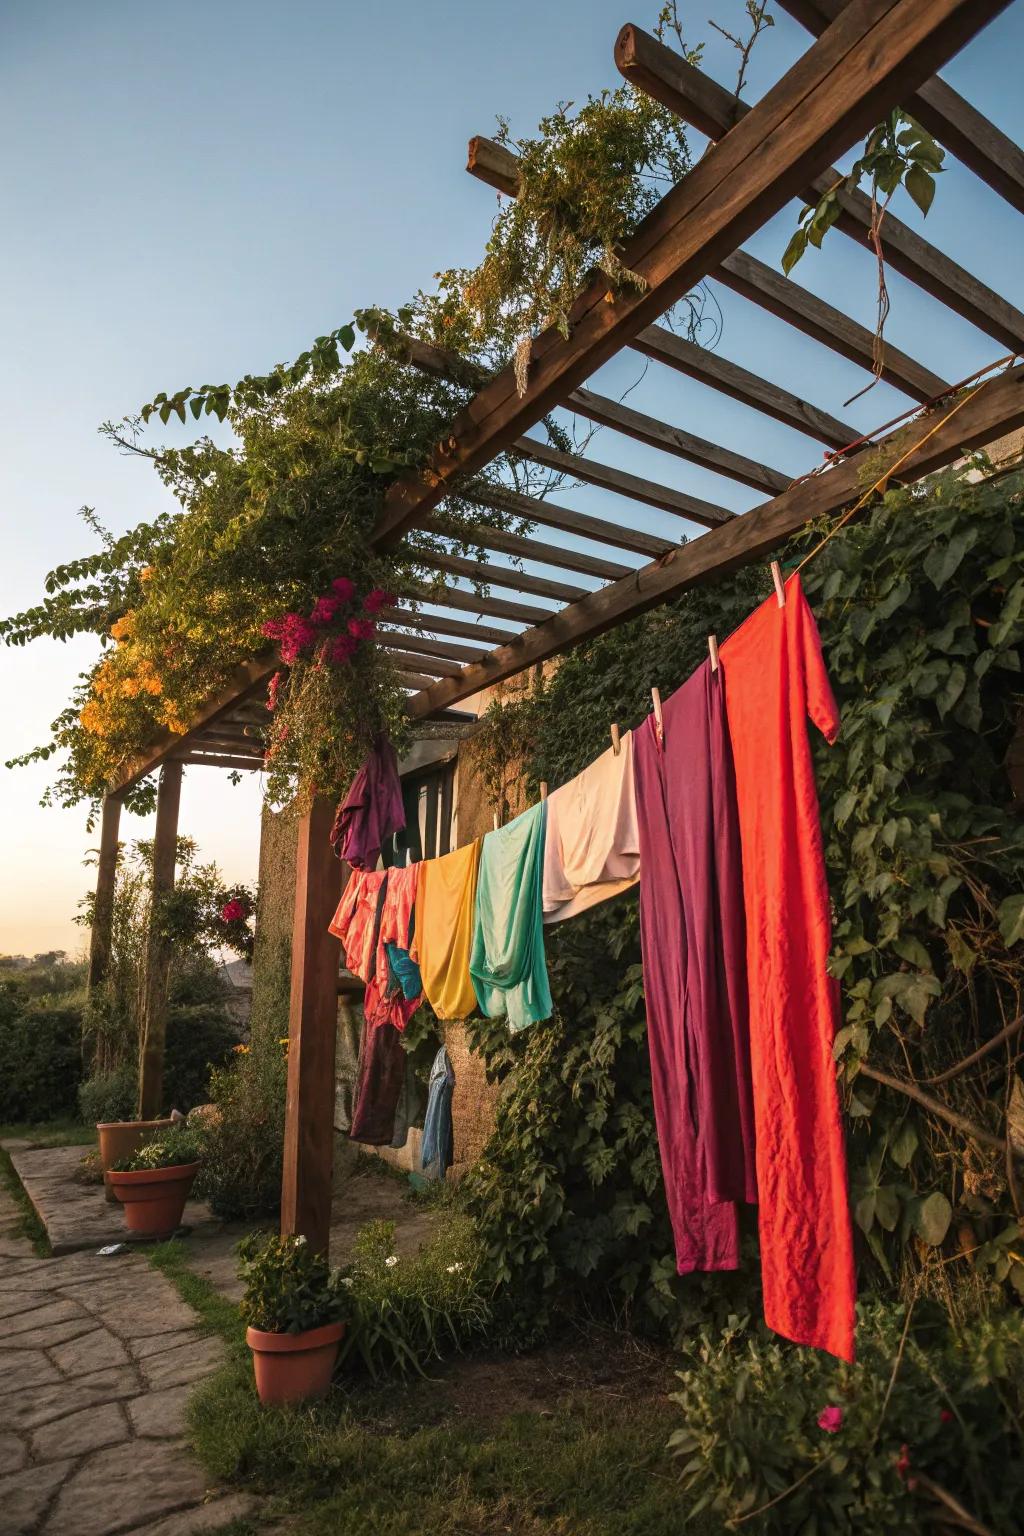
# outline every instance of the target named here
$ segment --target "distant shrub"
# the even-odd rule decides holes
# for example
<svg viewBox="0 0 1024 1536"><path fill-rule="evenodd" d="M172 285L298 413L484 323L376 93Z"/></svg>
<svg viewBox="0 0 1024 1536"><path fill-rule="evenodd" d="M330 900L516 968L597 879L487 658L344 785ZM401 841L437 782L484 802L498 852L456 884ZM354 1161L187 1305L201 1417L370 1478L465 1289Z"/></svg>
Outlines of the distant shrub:
<svg viewBox="0 0 1024 1536"><path fill-rule="evenodd" d="M274 1044L243 1052L229 1066L211 1073L208 1098L219 1112L204 1123L202 1131L204 1165L196 1190L223 1220L275 1215L279 1208L282 1171L287 1060L284 1047Z"/></svg>
<svg viewBox="0 0 1024 1536"><path fill-rule="evenodd" d="M211 1072L227 1065L239 1040L238 1032L228 1016L221 1001L171 1005L167 1023L164 1086L164 1104L166 1109L177 1108L184 1112L210 1099Z"/></svg>
<svg viewBox="0 0 1024 1536"><path fill-rule="evenodd" d="M78 1086L81 1076L81 1008L72 1005L26 1000L22 990L12 982L0 982L0 1121L32 1122L66 1118L75 1113Z"/></svg>
<svg viewBox="0 0 1024 1536"><path fill-rule="evenodd" d="M127 1120L135 1117L138 1097L137 1071L134 1063L125 1063L109 1071L95 1073L80 1084L78 1091L79 1116L86 1125Z"/></svg>

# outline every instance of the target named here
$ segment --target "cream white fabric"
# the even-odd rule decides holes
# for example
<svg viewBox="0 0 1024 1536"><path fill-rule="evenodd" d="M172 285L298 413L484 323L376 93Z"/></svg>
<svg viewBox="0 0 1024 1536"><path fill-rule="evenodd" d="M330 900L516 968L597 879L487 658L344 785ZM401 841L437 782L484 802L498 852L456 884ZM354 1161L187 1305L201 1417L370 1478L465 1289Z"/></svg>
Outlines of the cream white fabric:
<svg viewBox="0 0 1024 1536"><path fill-rule="evenodd" d="M632 731L622 734L618 755L610 747L573 780L549 794L547 801L547 822L543 884L543 916L546 924L574 916L636 883L639 878L639 838L634 796Z"/></svg>

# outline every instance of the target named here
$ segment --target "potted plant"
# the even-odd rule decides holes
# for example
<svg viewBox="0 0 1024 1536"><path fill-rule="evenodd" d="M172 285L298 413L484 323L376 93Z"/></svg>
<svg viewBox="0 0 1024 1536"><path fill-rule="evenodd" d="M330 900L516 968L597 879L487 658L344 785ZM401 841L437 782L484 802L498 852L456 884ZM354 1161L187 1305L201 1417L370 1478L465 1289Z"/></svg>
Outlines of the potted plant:
<svg viewBox="0 0 1024 1536"><path fill-rule="evenodd" d="M96 1126L98 1137L100 1164L102 1168L107 1197L111 1202L115 1199L109 1177L112 1168L130 1159L144 1144L164 1134L174 1123L171 1118L149 1121L135 1120L98 1122Z"/></svg>
<svg viewBox="0 0 1024 1536"><path fill-rule="evenodd" d="M201 1159L199 1137L195 1130L179 1125L171 1128L158 1139L145 1144L131 1156L115 1164L108 1175L115 1197L123 1204L126 1227L136 1236L152 1238L170 1236L180 1225L186 1200L200 1166Z"/></svg>
<svg viewBox="0 0 1024 1536"><path fill-rule="evenodd" d="M252 1352L257 1392L263 1404L283 1404L323 1396L329 1388L346 1324L347 1300L342 1277L331 1270L326 1256L312 1252L304 1236L271 1236L256 1232L243 1239L238 1247L240 1260L239 1273L246 1286L239 1311L247 1325L246 1340Z"/></svg>

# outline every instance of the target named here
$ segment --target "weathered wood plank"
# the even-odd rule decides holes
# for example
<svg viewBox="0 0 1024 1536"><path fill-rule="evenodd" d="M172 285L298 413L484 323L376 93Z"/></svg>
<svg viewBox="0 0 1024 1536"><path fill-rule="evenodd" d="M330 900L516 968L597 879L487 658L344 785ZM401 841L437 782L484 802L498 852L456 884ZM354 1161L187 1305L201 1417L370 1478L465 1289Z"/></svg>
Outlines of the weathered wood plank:
<svg viewBox="0 0 1024 1536"><path fill-rule="evenodd" d="M404 671L417 671L432 678L458 676L461 671L461 664L436 655L418 651L414 652L388 645L384 647L393 662Z"/></svg>
<svg viewBox="0 0 1024 1536"><path fill-rule="evenodd" d="M407 626L422 634L431 633L471 639L492 644L503 644L515 638L515 632L491 625L454 619L448 616L437 615L425 610L414 612L398 609L389 611L388 622L396 625Z"/></svg>
<svg viewBox="0 0 1024 1536"><path fill-rule="evenodd" d="M545 498L533 498L511 490L495 487L484 490L474 489L466 498L477 504L512 513L529 520L652 558L674 547L676 542L624 524L617 524L553 504Z"/></svg>
<svg viewBox="0 0 1024 1536"><path fill-rule="evenodd" d="M555 471L681 517L705 527L717 526L735 516L730 511L698 498L614 467L602 464L578 454L566 453L533 437L519 437L512 445L516 450Z"/></svg>
<svg viewBox="0 0 1024 1536"><path fill-rule="evenodd" d="M392 641L396 647L407 652L413 652L432 657L440 657L460 663L479 661L486 655L486 651L478 647L457 644L435 638L426 638L419 634L412 633L408 634L399 630L381 629L378 633L378 638L382 645ZM515 638L510 633L507 638Z"/></svg>
<svg viewBox="0 0 1024 1536"><path fill-rule="evenodd" d="M1005 0L856 0L742 121L706 154L640 225L623 252L624 263L643 278L644 286L621 289L609 303L607 279L591 284L572 308L568 340L553 328L538 337L533 347L526 390L520 394L513 367L504 369L461 411L421 475L392 485L375 536L384 542L398 538L442 500L450 483L477 471L539 421L604 362L717 267L748 237L875 123L882 113L917 87L1009 2ZM616 58L627 77L635 29L627 26L616 43Z"/></svg>
<svg viewBox="0 0 1024 1536"><path fill-rule="evenodd" d="M111 952L121 803L120 798L107 794L102 803L96 886L94 899L87 984L88 991L92 992L100 986L108 974Z"/></svg>
<svg viewBox="0 0 1024 1536"><path fill-rule="evenodd" d="M321 796L299 822L292 956L287 1091L281 1209L281 1233L304 1235L314 1250L327 1253L329 1246L333 1161L337 994L341 952L340 943L327 929L341 895L344 868L335 856L329 838L334 815L333 804Z"/></svg>
<svg viewBox="0 0 1024 1536"><path fill-rule="evenodd" d="M605 580L616 580L627 574L632 567L581 551L562 547L529 537L504 531L487 524L479 524L472 530L471 541L475 547L508 554L520 559L532 560ZM447 534L454 538L463 538L463 532L456 524L448 522L441 514L434 514L423 524L427 530Z"/></svg>
<svg viewBox="0 0 1024 1536"><path fill-rule="evenodd" d="M264 766L264 756L241 755L237 756L228 753L210 752L193 752L177 757L173 757L167 760L194 766L205 766L231 771L254 772L262 770Z"/></svg>
<svg viewBox="0 0 1024 1536"><path fill-rule="evenodd" d="M439 590L423 591L421 595L423 601L459 611L475 613L485 617L505 618L526 624L539 623L553 617L553 610L489 595L485 599L456 587L445 586ZM391 616L394 621L403 622L401 613Z"/></svg>
<svg viewBox="0 0 1024 1536"><path fill-rule="evenodd" d="M419 719L560 653L675 596L691 586L717 579L735 568L766 555L806 523L834 513L855 500L860 492L861 468L853 458L816 477L799 483L774 499L644 567L627 580L603 588L492 653L486 662L464 668L461 678L440 682L407 703L409 714ZM928 416L927 424L938 429L899 466L899 476L908 479L918 478L954 461L969 449L987 444L1024 424L1024 367L1023 363L992 380L964 405L949 399ZM886 438L874 451L880 462L895 466L924 433L920 419Z"/></svg>
<svg viewBox="0 0 1024 1536"><path fill-rule="evenodd" d="M888 265L948 307L1013 351L1024 344L1024 313L931 244L889 211L881 224L880 239ZM645 35L644 90L655 77L660 85L656 98L713 141L722 138L751 108L655 38ZM858 189L845 189L839 193L840 214L836 227L862 247L872 224L871 198ZM832 166L813 179L799 194L805 203L812 204L841 181L841 173Z"/></svg>
<svg viewBox="0 0 1024 1536"><path fill-rule="evenodd" d="M565 602L572 602L586 594L587 588L531 575L493 562L481 563L452 554L417 550L416 559L421 564L486 586L499 585L532 595L546 597Z"/></svg>
<svg viewBox="0 0 1024 1536"><path fill-rule="evenodd" d="M161 909L164 898L174 889L182 768L180 761L166 761L161 768L158 788L152 866L150 915L145 947L141 1015L139 1067L139 1119L156 1119L163 1113L163 1084L171 945L163 930Z"/></svg>
<svg viewBox="0 0 1024 1536"><path fill-rule="evenodd" d="M935 75L901 103L947 150L982 179L1020 212L1024 212L1024 151L1008 136L939 77ZM847 0L779 0L783 8L817 37L838 14Z"/></svg>

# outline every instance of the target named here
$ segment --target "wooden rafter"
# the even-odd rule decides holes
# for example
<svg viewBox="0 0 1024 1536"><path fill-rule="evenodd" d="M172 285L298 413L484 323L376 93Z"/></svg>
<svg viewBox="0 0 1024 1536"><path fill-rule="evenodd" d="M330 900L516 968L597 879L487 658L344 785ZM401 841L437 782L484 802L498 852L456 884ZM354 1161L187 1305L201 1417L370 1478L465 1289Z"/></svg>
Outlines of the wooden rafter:
<svg viewBox="0 0 1024 1536"><path fill-rule="evenodd" d="M515 637L515 632L475 621L470 622L452 618L446 615L437 615L424 608L414 612L401 609L391 611L388 616L389 623L409 627L420 633L430 633L468 639L502 645Z"/></svg>
<svg viewBox="0 0 1024 1536"><path fill-rule="evenodd" d="M1020 212L1024 212L1024 151L1008 136L941 79L933 77L901 103L946 149L988 184ZM847 0L779 0L783 8L817 37L838 14Z"/></svg>
<svg viewBox="0 0 1024 1536"><path fill-rule="evenodd" d="M889 212L880 227L880 241L888 264L933 297L1013 351L1024 346L1024 314ZM714 141L720 139L751 108L655 38L639 32L635 36L635 58L627 78ZM835 226L861 246L872 223L872 200L858 189L839 191L840 216ZM832 166L813 179L799 194L810 205L843 180L840 172Z"/></svg>
<svg viewBox="0 0 1024 1536"><path fill-rule="evenodd" d="M553 504L546 498L533 498L502 488L490 486L486 489L474 489L468 499L482 506L513 513L525 519L638 554L654 557L675 547L675 542L623 523L617 524Z"/></svg>
<svg viewBox="0 0 1024 1536"><path fill-rule="evenodd" d="M628 574L631 567L581 551L558 546L531 538L506 532L486 524L476 524L467 536L454 523L448 522L440 515L433 515L425 525L431 531L447 534L454 538L466 537L476 547L508 554L519 559L527 559L566 569L603 580L614 580Z"/></svg>
<svg viewBox="0 0 1024 1536"><path fill-rule="evenodd" d="M708 274L739 295L856 364L869 370L873 369L873 333L841 311L745 251L736 250L711 270ZM947 387L943 379L891 345L886 350L882 376L894 387L921 404L935 398ZM481 178L496 186L499 175L504 177L503 191L514 197L519 182L516 156L491 140L476 138L469 143L478 147L476 157L471 153L467 168L477 176L485 145L487 174ZM672 337L664 327L651 326L640 331L630 344L644 352L643 342ZM629 78L631 40L648 36L637 29L628 29L629 35L617 56L620 69ZM847 435L840 447L853 439Z"/></svg>
<svg viewBox="0 0 1024 1536"><path fill-rule="evenodd" d="M383 643L393 642L395 646L407 652L414 652L433 657L442 657L451 661L464 663L482 660L486 654L486 650L414 634L407 634L397 630L383 629L378 632L378 639ZM509 634L510 639L515 637Z"/></svg>
<svg viewBox="0 0 1024 1536"><path fill-rule="evenodd" d="M408 702L409 713L418 719L516 674L637 615L691 587L714 579L777 548L787 537L814 519L834 513L855 499L860 488L860 467L854 459L797 484L776 498L641 569L630 578L601 589L494 652L487 660L464 668L460 678L440 682ZM885 439L874 451L890 464L900 463L900 477L918 478L948 464L966 452L1024 424L1024 367L1023 363L987 383L966 405L950 399L932 413L928 441L904 459L908 447L923 435L919 420Z"/></svg>
<svg viewBox="0 0 1024 1536"><path fill-rule="evenodd" d="M448 553L421 551L417 550L416 559L422 564L466 579L483 586L498 585L536 596L548 597L557 601L572 602L586 594L587 589L571 584L531 575L494 562L481 563Z"/></svg>
<svg viewBox="0 0 1024 1536"><path fill-rule="evenodd" d="M531 437L517 437L511 446L517 451L555 471L707 527L712 527L729 520L734 514L702 499L653 482L648 479L573 453L568 453Z"/></svg>

